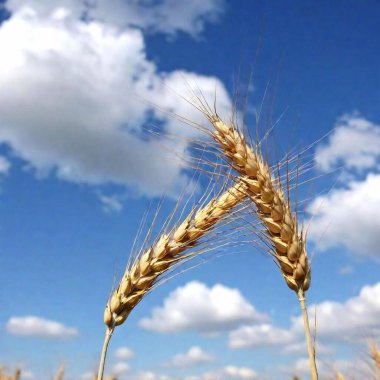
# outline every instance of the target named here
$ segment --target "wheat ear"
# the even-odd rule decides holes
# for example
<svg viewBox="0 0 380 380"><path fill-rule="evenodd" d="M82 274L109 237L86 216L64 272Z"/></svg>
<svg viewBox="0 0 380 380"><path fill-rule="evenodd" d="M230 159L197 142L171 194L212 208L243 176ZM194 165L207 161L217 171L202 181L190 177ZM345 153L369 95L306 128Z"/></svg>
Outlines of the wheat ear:
<svg viewBox="0 0 380 380"><path fill-rule="evenodd" d="M244 184L248 192L247 194L256 207L256 213L266 227L267 236L272 243L274 249L271 253L275 258L283 276L289 288L297 293L303 317L310 362L310 368L312 380L318 379L315 357L315 348L312 342L305 300L306 292L310 286L311 276L311 270L306 250L304 233L298 231L298 221L297 214L292 212L290 201L286 200L281 180L272 177L270 166L265 162L259 149L249 145L243 133L232 122L229 126L217 115L216 111L212 112L209 107L203 104L201 109L215 129L210 133L220 147L221 153L225 156L232 167L238 174L237 181Z"/></svg>
<svg viewBox="0 0 380 380"><path fill-rule="evenodd" d="M111 337L115 328L123 323L134 308L158 281L161 276L176 264L189 257L185 251L195 246L199 240L207 234L217 222L221 221L234 207L242 202L246 191L243 184L238 184L233 186L217 198L212 198L204 207L192 211L184 221L169 232L162 234L156 242L135 259L133 263L128 266L118 286L106 306L104 314L104 320L106 327L106 332L98 374L98 380L102 380L107 349Z"/></svg>

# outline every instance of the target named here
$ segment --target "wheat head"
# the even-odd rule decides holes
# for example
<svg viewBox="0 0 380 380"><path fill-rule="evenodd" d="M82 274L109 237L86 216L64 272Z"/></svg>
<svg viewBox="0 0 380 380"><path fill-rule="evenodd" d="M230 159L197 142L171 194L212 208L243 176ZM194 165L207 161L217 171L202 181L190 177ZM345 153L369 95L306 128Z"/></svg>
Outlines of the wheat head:
<svg viewBox="0 0 380 380"><path fill-rule="evenodd" d="M253 202L257 209L257 214L266 227L267 235L273 244L274 250L273 254L278 263L284 278L289 288L297 292L306 292L310 286L311 272L306 249L304 235L298 231L298 225L297 214L292 212L289 200L286 200L283 188L280 184L280 180L273 177L269 165L264 160L260 150L249 145L243 133L232 123L228 126L216 113L204 108L204 113L213 126L212 137L219 145L222 152L238 175L238 180L244 184L248 191L247 195Z"/></svg>
<svg viewBox="0 0 380 380"><path fill-rule="evenodd" d="M98 374L98 380L102 380L105 360L108 344L115 328L123 323L135 307L143 298L158 282L162 276L177 264L195 255L200 252L186 254L186 251L195 246L201 238L207 235L209 231L229 213L233 208L241 203L245 196L244 184L240 183L233 186L219 196L211 199L205 206L192 210L188 216L182 222L167 233L163 233L149 248L136 257L132 264L128 265L120 282L106 305L104 313L104 322L106 326L106 335L103 347Z"/></svg>
<svg viewBox="0 0 380 380"><path fill-rule="evenodd" d="M120 325L125 321L132 310L151 289L161 275L188 255L184 254L187 249L194 247L198 240L204 236L212 229L214 225L229 213L236 205L240 204L245 197L244 184L236 184L223 193L220 197L211 199L208 204L197 210L193 210L190 214L183 222L166 234L161 235L157 241L138 257L126 270L118 286L106 306L104 314L104 323L110 328Z"/></svg>

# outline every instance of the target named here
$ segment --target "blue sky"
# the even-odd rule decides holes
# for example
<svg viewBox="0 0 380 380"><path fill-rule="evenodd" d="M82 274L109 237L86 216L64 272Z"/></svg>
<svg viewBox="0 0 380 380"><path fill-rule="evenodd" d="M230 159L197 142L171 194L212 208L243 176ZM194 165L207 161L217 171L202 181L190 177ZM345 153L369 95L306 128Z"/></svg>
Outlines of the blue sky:
<svg viewBox="0 0 380 380"><path fill-rule="evenodd" d="M219 110L229 110L236 86L244 90L253 66L253 82L247 108L248 124L254 127L254 112L258 109L267 87L273 102L273 120L281 118L275 129L277 155L282 156L296 143L300 150L329 133L305 157L314 167L309 176L316 178L299 190L301 199L307 200L307 219L314 215L309 235L310 252L315 248L312 286L308 294L309 304L317 304L321 372L330 373L336 366L349 375L356 359L364 356L367 338L377 336L380 328L379 236L380 186L380 55L378 51L380 6L377 1L347 2L309 1L233 1L214 0L142 2L100 0L90 8L85 1L8 0L0 2L0 162L0 362L11 369L20 364L24 369L24 379L48 378L63 361L66 365L68 379L84 379L96 368L104 331L102 319L104 306L116 275L121 275L145 209L156 206L163 193L168 194L159 220L168 216L181 190L189 183L191 174L180 157L190 159L189 140L200 138L199 133L160 110L168 109L193 121L204 122L201 114L177 95L188 95L188 82L197 85L210 100L216 89ZM212 260L169 281L149 295L115 333L110 346L108 371L118 371L121 378L162 380L185 378L189 380L289 378L294 371L304 376L307 365L297 302L268 257L251 249L244 253ZM217 314L227 306L217 301L219 293L228 305L235 304L230 320ZM163 130L160 140L144 132L153 122ZM176 324L165 306L171 304L187 323ZM199 299L193 311L199 318L189 319L185 306ZM214 334L204 334L204 328L215 324ZM159 318L166 319L168 328L163 330ZM169 136L178 136L174 146ZM174 156L167 148L175 146Z"/></svg>

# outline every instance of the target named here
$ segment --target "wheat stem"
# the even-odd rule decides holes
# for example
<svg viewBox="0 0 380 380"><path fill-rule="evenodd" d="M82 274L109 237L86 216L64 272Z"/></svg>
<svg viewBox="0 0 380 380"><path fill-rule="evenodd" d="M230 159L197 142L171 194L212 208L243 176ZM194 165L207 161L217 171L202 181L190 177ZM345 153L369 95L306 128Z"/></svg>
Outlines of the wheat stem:
<svg viewBox="0 0 380 380"><path fill-rule="evenodd" d="M309 358L311 378L313 380L318 380L318 376L316 364L315 353L315 349L311 337L309 322L306 304L305 293L302 289L299 289L297 293L302 313L303 319L306 338Z"/></svg>
<svg viewBox="0 0 380 380"><path fill-rule="evenodd" d="M103 376L105 363L107 352L108 346L114 330L114 327L108 327L107 325L106 330L105 337L102 350L101 356L98 373L97 380L103 380Z"/></svg>

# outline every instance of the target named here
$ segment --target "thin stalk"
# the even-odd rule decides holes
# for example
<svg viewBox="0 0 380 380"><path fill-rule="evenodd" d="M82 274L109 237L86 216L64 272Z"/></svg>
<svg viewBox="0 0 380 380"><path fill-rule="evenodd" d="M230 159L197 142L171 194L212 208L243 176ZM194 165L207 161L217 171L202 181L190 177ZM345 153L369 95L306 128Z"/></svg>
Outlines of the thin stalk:
<svg viewBox="0 0 380 380"><path fill-rule="evenodd" d="M311 380L318 380L318 375L315 357L315 348L312 342L311 337L308 315L305 300L305 293L301 288L297 293L302 313L306 338L309 358L311 378Z"/></svg>
<svg viewBox="0 0 380 380"><path fill-rule="evenodd" d="M114 330L114 327L108 327L107 325L105 337L102 350L101 356L98 373L97 380L103 380L103 377L105 362L108 346L110 340Z"/></svg>

